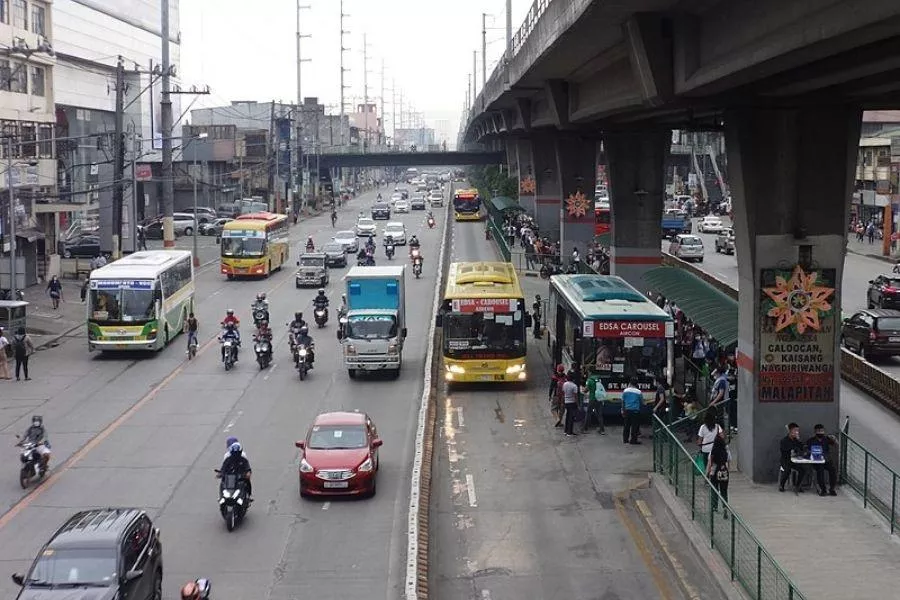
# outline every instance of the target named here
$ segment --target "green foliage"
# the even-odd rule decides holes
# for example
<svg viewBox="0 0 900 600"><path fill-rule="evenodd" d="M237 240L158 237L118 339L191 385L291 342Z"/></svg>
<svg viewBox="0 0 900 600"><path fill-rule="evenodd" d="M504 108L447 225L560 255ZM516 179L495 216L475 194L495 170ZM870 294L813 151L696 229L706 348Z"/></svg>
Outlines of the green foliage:
<svg viewBox="0 0 900 600"><path fill-rule="evenodd" d="M517 178L508 177L504 171L498 166L494 165L469 166L466 171L468 180L478 190L482 198L486 199L498 196L505 196L514 199L518 198L519 185Z"/></svg>

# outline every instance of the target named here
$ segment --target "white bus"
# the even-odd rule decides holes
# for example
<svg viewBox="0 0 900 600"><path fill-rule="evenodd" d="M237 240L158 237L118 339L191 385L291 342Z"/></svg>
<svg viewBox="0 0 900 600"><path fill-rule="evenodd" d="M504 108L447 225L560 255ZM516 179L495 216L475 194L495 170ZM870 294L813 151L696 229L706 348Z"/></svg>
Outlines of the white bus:
<svg viewBox="0 0 900 600"><path fill-rule="evenodd" d="M159 250L137 252L92 271L89 282L87 330L89 350L159 350L182 331L186 318L194 309L194 277L191 251Z"/></svg>

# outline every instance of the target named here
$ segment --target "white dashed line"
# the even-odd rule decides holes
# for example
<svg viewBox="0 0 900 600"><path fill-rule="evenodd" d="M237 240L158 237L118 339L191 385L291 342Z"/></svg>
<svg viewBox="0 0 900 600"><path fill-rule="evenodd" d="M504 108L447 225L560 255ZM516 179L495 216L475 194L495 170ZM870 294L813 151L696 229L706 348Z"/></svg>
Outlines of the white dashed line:
<svg viewBox="0 0 900 600"><path fill-rule="evenodd" d="M470 474L466 474L466 485L470 507L477 507L477 499L475 490L474 477Z"/></svg>
<svg viewBox="0 0 900 600"><path fill-rule="evenodd" d="M229 422L223 430L223 433L228 433L235 425L237 420L242 416L243 412L244 411L239 411L236 417Z"/></svg>
<svg viewBox="0 0 900 600"><path fill-rule="evenodd" d="M271 374L274 372L278 365L278 363L274 363L268 370L267 374L264 376L264 380L268 380Z"/></svg>
<svg viewBox="0 0 900 600"><path fill-rule="evenodd" d="M481 590L481 594L482 600L492 600L492 597L490 591L486 589L482 589L484 590Z"/></svg>
<svg viewBox="0 0 900 600"><path fill-rule="evenodd" d="M322 506L322 510L325 511L327 511L328 510L330 506L330 502L324 502Z"/></svg>
<svg viewBox="0 0 900 600"><path fill-rule="evenodd" d="M465 424L463 412L463 407L456 407L458 426L461 428L465 426Z"/></svg>

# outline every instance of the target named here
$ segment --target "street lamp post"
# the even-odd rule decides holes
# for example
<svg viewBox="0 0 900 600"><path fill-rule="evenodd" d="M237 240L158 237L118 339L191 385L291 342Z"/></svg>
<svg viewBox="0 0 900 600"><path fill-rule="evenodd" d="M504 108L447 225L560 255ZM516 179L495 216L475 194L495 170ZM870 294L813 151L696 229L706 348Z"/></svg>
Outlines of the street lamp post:
<svg viewBox="0 0 900 600"><path fill-rule="evenodd" d="M9 218L8 233L10 240L9 244L10 252L10 289L9 296L10 300L16 300L16 223L14 192L12 177L14 165L13 162L13 144L12 137L7 137L7 155L8 159L7 174L7 181L9 197Z"/></svg>
<svg viewBox="0 0 900 600"><path fill-rule="evenodd" d="M195 268L199 267L200 263L198 251L198 239L199 235L198 228L199 224L198 207L198 194L197 151L194 147L193 154L194 175L193 182L193 201L194 227L192 231L192 240L193 264ZM205 139L208 135L205 131L193 137L191 141L195 141L199 139Z"/></svg>

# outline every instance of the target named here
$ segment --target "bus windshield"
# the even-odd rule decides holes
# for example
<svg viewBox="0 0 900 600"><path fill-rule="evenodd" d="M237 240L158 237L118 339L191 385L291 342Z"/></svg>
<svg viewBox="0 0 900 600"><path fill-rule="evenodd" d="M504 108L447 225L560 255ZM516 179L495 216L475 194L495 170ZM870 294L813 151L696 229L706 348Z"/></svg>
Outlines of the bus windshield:
<svg viewBox="0 0 900 600"><path fill-rule="evenodd" d="M454 200L454 209L459 212L474 212L479 210L480 206L480 201L478 197L456 197Z"/></svg>
<svg viewBox="0 0 900 600"><path fill-rule="evenodd" d="M153 289L136 289L123 288L119 289L95 289L90 292L90 308L91 320L99 324L122 323L140 324L156 319L156 304Z"/></svg>
<svg viewBox="0 0 900 600"><path fill-rule="evenodd" d="M666 365L666 338L584 338L583 354L586 364L595 366L604 382L609 379L626 381L632 377L643 379L649 379L664 372Z"/></svg>
<svg viewBox="0 0 900 600"><path fill-rule="evenodd" d="M521 312L447 313L444 319L444 347L446 356L453 358L513 358L525 355L525 330Z"/></svg>
<svg viewBox="0 0 900 600"><path fill-rule="evenodd" d="M235 237L222 237L221 242L221 255L227 257L259 257L265 255L265 239L260 237L247 238Z"/></svg>

